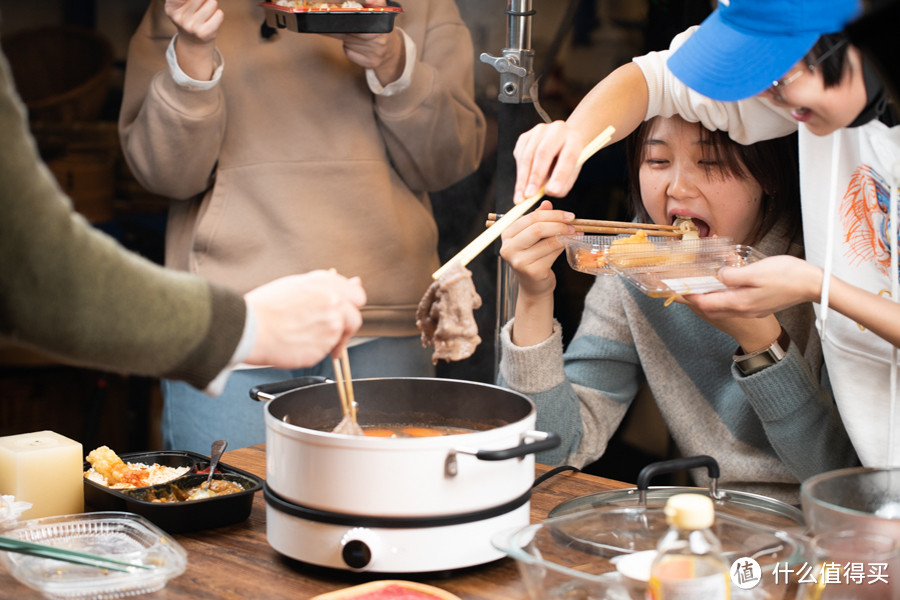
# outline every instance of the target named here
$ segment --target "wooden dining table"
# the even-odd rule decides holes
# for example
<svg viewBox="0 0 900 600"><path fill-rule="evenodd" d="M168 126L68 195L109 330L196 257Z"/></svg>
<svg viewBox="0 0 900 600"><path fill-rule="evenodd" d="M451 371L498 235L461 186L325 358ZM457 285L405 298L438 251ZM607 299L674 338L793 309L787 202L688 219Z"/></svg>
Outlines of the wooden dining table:
<svg viewBox="0 0 900 600"><path fill-rule="evenodd" d="M171 580L162 590L140 597L149 600L170 600L211 598L253 600L305 600L324 593L342 589L385 576L316 567L282 556L268 544L266 533L266 504L262 493L256 493L248 520L233 525L200 531L173 535L188 553L188 566L183 574ZM502 558L488 564L440 573L393 575L388 578L412 580L439 587L456 595L463 600L524 600L528 598L515 561L510 558ZM530 505L532 523L543 521L554 507L567 500L601 491L634 486L625 483L569 470L558 473L535 486ZM226 452L222 459L222 463L265 477L265 446L260 445ZM0 598L23 600L41 599L42 595L18 582L3 569L0 573ZM536 465L536 477L548 471L549 467Z"/></svg>

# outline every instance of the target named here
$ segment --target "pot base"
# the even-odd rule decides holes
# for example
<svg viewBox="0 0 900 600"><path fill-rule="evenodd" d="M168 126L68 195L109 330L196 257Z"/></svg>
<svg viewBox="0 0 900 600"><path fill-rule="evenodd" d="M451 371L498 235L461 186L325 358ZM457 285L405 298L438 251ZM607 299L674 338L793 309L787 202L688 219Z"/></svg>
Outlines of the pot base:
<svg viewBox="0 0 900 600"><path fill-rule="evenodd" d="M526 526L530 521L530 502L526 501L509 511L489 518L444 526L424 527L370 527L331 523L305 519L283 511L267 496L266 518L268 543L279 553L302 562L318 566L358 572L389 573L422 573L451 570L481 565L503 558L505 555L491 544L491 538L499 531Z"/></svg>

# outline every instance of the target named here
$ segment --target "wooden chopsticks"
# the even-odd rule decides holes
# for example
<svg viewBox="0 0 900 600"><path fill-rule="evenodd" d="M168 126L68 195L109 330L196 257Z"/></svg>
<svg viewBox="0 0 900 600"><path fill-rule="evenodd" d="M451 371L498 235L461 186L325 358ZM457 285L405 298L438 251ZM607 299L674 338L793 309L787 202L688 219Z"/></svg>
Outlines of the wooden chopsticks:
<svg viewBox="0 0 900 600"><path fill-rule="evenodd" d="M681 237L683 232L680 227L673 225L663 225L640 223L584 219L575 219L569 223L574 226L576 231L584 233L590 233L614 235L621 234L634 234L640 231L646 231L649 235L671 237ZM503 218L503 214L490 213L485 223L486 227L490 227L499 220Z"/></svg>
<svg viewBox="0 0 900 600"><path fill-rule="evenodd" d="M150 564L143 564L117 560L106 557L38 543L30 542L0 535L0 550L83 565L99 568L124 572L129 572L132 568L147 569L153 569L157 566Z"/></svg>
<svg viewBox="0 0 900 600"><path fill-rule="evenodd" d="M492 226L486 229L432 275L434 280L439 279L453 262L458 262L465 266L497 239L508 226L535 205L544 195L544 186L542 186L537 193L516 205L506 213ZM614 126L609 126L583 149L577 160L578 169L594 154L610 142L615 131Z"/></svg>
<svg viewBox="0 0 900 600"><path fill-rule="evenodd" d="M356 405L353 391L348 352L345 346L340 358L333 358L333 367L335 375L335 379L342 406L344 417L356 422Z"/></svg>

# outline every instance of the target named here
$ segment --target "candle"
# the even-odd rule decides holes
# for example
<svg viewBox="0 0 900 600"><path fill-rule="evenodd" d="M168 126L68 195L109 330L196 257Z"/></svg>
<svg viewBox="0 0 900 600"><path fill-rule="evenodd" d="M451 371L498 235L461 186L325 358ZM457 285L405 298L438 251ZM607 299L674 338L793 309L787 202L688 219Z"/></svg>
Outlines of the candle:
<svg viewBox="0 0 900 600"><path fill-rule="evenodd" d="M33 506L21 516L25 519L84 512L83 481L83 451L80 443L52 431L37 432L0 437L0 494L13 495L17 501L30 502Z"/></svg>

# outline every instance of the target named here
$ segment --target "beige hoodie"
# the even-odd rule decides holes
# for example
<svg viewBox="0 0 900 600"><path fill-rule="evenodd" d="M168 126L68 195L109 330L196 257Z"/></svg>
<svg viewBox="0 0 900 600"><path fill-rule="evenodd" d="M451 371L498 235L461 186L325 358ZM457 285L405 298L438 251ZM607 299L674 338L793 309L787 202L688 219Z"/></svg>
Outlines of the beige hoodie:
<svg viewBox="0 0 900 600"><path fill-rule="evenodd" d="M243 292L282 275L332 267L345 276L360 276L368 296L361 336L416 336L414 312L438 265L437 230L427 193L453 184L478 168L483 148L485 121L474 100L472 40L452 0L417 0L405 3L395 22L413 41L418 52L409 87L395 95L374 95L367 87L364 70L346 59L339 39L282 30L266 40L259 32L265 13L254 1L219 0L225 19L215 43L225 63L220 83L211 89L199 91L177 86L166 65L165 51L175 31L159 0L153 1L130 44L119 127L125 155L137 179L149 190L171 198L165 263L172 268L187 270Z"/></svg>

